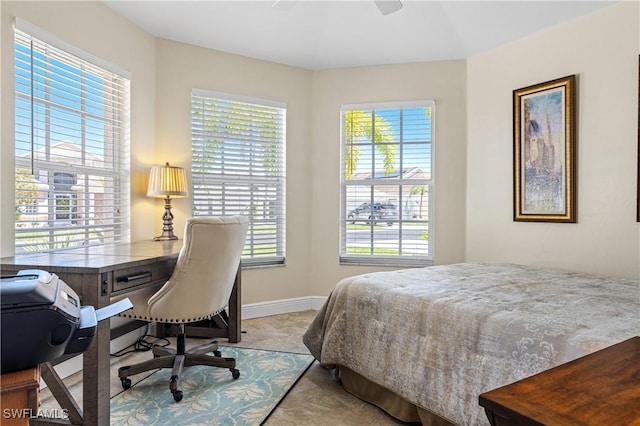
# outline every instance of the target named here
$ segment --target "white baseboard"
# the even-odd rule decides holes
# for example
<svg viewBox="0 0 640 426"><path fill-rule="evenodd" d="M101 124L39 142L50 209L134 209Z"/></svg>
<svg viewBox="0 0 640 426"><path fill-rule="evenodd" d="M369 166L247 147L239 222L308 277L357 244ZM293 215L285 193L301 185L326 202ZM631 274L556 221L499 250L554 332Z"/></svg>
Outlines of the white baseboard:
<svg viewBox="0 0 640 426"><path fill-rule="evenodd" d="M250 319L262 317L303 311L308 310L319 310L325 302L328 297L320 296L313 296L309 297L304 297L264 302L242 305L241 319ZM133 344L143 333L145 328L141 327L115 339L110 342L110 349L112 353L119 351ZM81 370L82 368L82 361L81 354L75 357L56 365L54 368L60 377L64 378ZM42 382L40 387L44 387L44 382Z"/></svg>
<svg viewBox="0 0 640 426"><path fill-rule="evenodd" d="M249 319L281 314L297 312L308 310L319 310L323 305L327 298L322 296L312 296L308 297L304 297L271 301L242 305L241 319Z"/></svg>

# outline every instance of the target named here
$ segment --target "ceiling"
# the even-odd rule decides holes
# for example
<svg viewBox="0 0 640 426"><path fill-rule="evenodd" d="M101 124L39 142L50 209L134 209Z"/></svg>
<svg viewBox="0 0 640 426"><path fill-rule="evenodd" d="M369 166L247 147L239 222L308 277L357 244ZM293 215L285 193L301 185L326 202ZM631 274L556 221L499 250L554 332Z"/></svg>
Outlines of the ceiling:
<svg viewBox="0 0 640 426"><path fill-rule="evenodd" d="M157 37L313 70L397 63L463 59L614 3L613 1L557 1L468 1L402 0L403 7L395 13L382 15L372 0L343 1L279 0L246 1L242 0L178 1L143 1L103 0L106 4L116 12Z"/></svg>

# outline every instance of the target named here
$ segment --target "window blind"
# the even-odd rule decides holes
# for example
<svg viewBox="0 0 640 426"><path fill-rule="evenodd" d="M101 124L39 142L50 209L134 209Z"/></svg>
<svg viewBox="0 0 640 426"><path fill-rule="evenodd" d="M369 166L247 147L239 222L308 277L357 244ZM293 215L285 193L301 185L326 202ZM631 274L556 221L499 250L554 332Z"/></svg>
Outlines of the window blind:
<svg viewBox="0 0 640 426"><path fill-rule="evenodd" d="M16 234L15 245L16 253L53 251L82 246L107 244L129 240L129 80L16 28L14 49L15 59L15 176L16 189L15 220Z"/></svg>
<svg viewBox="0 0 640 426"><path fill-rule="evenodd" d="M250 221L243 258L243 265L250 266L282 264L285 259L285 145L286 107L279 103L246 99L203 91L193 91L192 97L192 215L245 215Z"/></svg>
<svg viewBox="0 0 640 426"><path fill-rule="evenodd" d="M340 263L370 264L402 266L425 266L433 263L433 183L432 166L434 101L422 102L342 106L342 150L341 185L342 215L340 235Z"/></svg>

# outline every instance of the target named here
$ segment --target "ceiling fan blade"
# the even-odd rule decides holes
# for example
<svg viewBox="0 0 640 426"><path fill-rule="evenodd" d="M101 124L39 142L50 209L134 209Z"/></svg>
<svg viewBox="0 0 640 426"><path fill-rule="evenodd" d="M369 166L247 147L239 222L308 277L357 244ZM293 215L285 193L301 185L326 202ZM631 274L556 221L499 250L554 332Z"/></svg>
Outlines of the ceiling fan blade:
<svg viewBox="0 0 640 426"><path fill-rule="evenodd" d="M275 0L272 5L272 8L280 10L291 10L294 6L296 4L296 0Z"/></svg>
<svg viewBox="0 0 640 426"><path fill-rule="evenodd" d="M404 6L400 0L374 0L374 2L378 8L383 15L387 15L395 12L401 9Z"/></svg>

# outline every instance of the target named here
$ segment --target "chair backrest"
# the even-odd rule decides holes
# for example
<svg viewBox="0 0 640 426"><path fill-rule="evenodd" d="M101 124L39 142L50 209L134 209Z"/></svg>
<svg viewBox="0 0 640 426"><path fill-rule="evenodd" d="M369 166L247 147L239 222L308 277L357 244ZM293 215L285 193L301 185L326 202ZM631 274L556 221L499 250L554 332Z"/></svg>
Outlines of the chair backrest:
<svg viewBox="0 0 640 426"><path fill-rule="evenodd" d="M208 317L221 311L227 304L232 290L245 242L248 225L248 219L243 216L225 216L221 217L194 217L187 219L184 234L184 241L172 277L148 300L148 312L150 317L189 322Z"/></svg>

